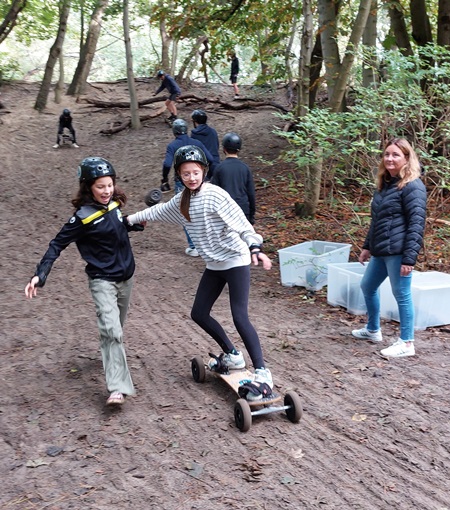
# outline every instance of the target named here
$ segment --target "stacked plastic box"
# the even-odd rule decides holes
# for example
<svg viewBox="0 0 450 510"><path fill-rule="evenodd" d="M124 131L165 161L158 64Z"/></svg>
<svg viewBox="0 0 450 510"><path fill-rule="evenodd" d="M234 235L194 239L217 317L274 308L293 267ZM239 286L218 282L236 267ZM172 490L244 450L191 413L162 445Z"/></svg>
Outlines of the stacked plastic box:
<svg viewBox="0 0 450 510"><path fill-rule="evenodd" d="M450 274L435 271L423 272L413 271L411 288L415 311L415 329L423 330L430 327L450 324ZM328 264L328 277L327 300L331 306L344 306L350 314L360 315L366 313L366 308L364 298L360 289L360 283L366 267L357 262L350 263ZM381 317L390 320L399 321L397 304L391 290L389 279L386 279L380 287L380 309Z"/></svg>
<svg viewBox="0 0 450 510"><path fill-rule="evenodd" d="M347 262L349 258L351 245L349 244L313 240L278 250L281 276L281 282L283 286L301 286L314 291L321 289L325 285L327 285L328 264Z"/></svg>

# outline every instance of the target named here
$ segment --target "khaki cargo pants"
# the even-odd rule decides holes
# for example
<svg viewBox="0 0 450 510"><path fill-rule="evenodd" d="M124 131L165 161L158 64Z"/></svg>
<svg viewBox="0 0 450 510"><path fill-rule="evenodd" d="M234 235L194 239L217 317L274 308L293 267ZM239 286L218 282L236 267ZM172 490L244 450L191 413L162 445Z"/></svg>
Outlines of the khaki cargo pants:
<svg viewBox="0 0 450 510"><path fill-rule="evenodd" d="M100 340L100 345L108 392L116 391L126 395L131 395L135 393L133 384L127 363L123 340L123 327L126 317L132 290L133 278L123 282L114 282L98 279L89 278L89 286L96 309Z"/></svg>

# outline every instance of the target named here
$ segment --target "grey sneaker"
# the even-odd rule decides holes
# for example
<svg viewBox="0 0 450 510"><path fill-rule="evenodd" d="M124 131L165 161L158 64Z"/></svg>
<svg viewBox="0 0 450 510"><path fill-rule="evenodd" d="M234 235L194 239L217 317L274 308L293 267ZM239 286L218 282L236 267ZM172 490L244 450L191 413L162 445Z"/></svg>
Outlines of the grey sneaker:
<svg viewBox="0 0 450 510"><path fill-rule="evenodd" d="M54 149L58 149L59 148L59 144L55 144L53 147Z"/></svg>
<svg viewBox="0 0 450 510"><path fill-rule="evenodd" d="M385 357L400 358L400 357L415 356L415 351L414 342L410 342L409 344L401 339L399 339L389 347L380 351L381 355Z"/></svg>
<svg viewBox="0 0 450 510"><path fill-rule="evenodd" d="M272 390L274 385L273 382L272 376L270 370L266 368L255 369L255 375L254 382L259 383L266 383Z"/></svg>
<svg viewBox="0 0 450 510"><path fill-rule="evenodd" d="M375 343L383 342L382 341L382 335L381 330L375 331L370 331L365 327L360 329L352 331L352 335L356 338L369 341Z"/></svg>
<svg viewBox="0 0 450 510"><path fill-rule="evenodd" d="M220 356L220 360L227 368L232 370L235 369L243 369L246 365L244 357L241 351L238 351L238 354L236 355L229 353L224 353ZM211 358L208 363L209 368L213 370L218 363L215 358Z"/></svg>
<svg viewBox="0 0 450 510"><path fill-rule="evenodd" d="M198 257L199 255L199 254L195 247L188 247L187 249L186 247L185 253L190 256L194 257Z"/></svg>

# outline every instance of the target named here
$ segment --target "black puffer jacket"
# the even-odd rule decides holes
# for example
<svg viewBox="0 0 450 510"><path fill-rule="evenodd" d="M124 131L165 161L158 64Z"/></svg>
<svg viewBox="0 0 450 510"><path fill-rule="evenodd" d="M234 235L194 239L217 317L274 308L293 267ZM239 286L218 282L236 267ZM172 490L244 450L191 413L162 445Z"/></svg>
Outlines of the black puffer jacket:
<svg viewBox="0 0 450 510"><path fill-rule="evenodd" d="M397 189L398 177L384 183L383 190L375 192L371 207L371 224L363 248L368 249L373 256L402 255L402 265L415 265L418 254L422 246L425 226L426 212L426 190L423 182L419 179L414 180L401 189Z"/></svg>

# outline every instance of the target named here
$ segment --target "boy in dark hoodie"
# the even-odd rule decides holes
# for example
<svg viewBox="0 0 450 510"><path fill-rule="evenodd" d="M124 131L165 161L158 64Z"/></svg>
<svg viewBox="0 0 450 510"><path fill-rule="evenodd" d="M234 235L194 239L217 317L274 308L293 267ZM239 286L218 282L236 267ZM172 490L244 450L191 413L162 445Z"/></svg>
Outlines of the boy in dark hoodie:
<svg viewBox="0 0 450 510"><path fill-rule="evenodd" d="M202 109L197 109L192 112L191 117L195 128L191 132L191 138L201 141L210 153L213 159L213 164L209 168L207 179L211 180L215 167L220 164L219 143L218 135L215 129L211 127L207 123L207 115Z"/></svg>

